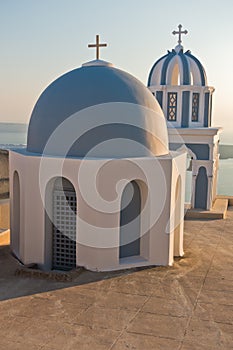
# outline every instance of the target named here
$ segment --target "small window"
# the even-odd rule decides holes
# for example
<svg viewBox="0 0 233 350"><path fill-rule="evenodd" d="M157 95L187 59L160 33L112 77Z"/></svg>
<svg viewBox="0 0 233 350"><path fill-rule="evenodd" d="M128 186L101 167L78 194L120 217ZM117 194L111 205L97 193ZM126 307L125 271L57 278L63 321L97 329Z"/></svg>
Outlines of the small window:
<svg viewBox="0 0 233 350"><path fill-rule="evenodd" d="M197 122L199 118L199 93L193 93L192 100L192 122Z"/></svg>
<svg viewBox="0 0 233 350"><path fill-rule="evenodd" d="M167 114L167 120L170 121L176 121L177 119L177 93L175 92L170 92L168 93Z"/></svg>

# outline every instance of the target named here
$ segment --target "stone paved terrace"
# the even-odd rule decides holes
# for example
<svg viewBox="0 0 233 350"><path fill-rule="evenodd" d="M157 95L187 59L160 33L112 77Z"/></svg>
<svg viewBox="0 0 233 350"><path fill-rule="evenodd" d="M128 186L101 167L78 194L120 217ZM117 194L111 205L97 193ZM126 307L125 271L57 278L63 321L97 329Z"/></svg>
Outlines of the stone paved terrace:
<svg viewBox="0 0 233 350"><path fill-rule="evenodd" d="M173 267L161 267L111 273L94 273L85 271L72 282L58 282L14 276L16 265L14 260L9 254L9 246L0 246L0 349L15 350L61 350L75 349L88 350L198 350L233 349L233 210L231 206L228 211L226 220L198 221L185 221L185 257L176 261Z"/></svg>

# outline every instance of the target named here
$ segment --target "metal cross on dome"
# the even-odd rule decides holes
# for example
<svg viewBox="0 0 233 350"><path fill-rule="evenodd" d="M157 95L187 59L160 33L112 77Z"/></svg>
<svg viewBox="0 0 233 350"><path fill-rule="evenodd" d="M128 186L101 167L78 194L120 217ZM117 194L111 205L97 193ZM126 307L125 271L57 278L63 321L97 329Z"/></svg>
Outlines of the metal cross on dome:
<svg viewBox="0 0 233 350"><path fill-rule="evenodd" d="M99 57L99 48L102 47L106 47L107 45L106 43L100 44L99 41L99 35L96 35L96 43L94 44L88 44L88 48L96 48L96 58L98 61Z"/></svg>
<svg viewBox="0 0 233 350"><path fill-rule="evenodd" d="M186 34L185 35L189 32L187 30L183 30L182 32L181 28L182 30L182 25L180 24L178 25L179 31L173 31L172 34L174 35L178 34L179 35L178 44L180 45L182 43L181 36L182 34Z"/></svg>

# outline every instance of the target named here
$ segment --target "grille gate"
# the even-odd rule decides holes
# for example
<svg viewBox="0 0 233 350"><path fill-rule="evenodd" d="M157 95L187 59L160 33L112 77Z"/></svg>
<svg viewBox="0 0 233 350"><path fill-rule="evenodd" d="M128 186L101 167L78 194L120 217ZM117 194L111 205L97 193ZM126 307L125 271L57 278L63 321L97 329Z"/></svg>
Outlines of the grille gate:
<svg viewBox="0 0 233 350"><path fill-rule="evenodd" d="M55 190L53 193L53 260L53 269L62 270L69 270L76 267L76 211L77 207L76 198L75 192Z"/></svg>

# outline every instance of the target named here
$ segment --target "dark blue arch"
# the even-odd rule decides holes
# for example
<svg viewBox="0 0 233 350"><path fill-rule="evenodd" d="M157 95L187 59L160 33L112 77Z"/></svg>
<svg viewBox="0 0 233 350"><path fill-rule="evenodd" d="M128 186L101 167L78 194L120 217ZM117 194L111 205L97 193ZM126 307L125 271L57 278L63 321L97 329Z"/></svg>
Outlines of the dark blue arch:
<svg viewBox="0 0 233 350"><path fill-rule="evenodd" d="M208 180L206 168L203 166L201 166L198 172L198 174L196 180L195 199L195 206L193 207L200 209L207 209L207 205L208 187Z"/></svg>
<svg viewBox="0 0 233 350"><path fill-rule="evenodd" d="M183 69L183 80L182 85L190 85L190 71L187 57L184 55L183 51L180 51L178 55L179 55L182 61Z"/></svg>
<svg viewBox="0 0 233 350"><path fill-rule="evenodd" d="M168 66L173 57L177 54L176 53L175 51L171 51L173 52L169 52L165 61L162 67L161 80L160 84L162 85L166 85L167 81L166 83L166 78Z"/></svg>
<svg viewBox="0 0 233 350"><path fill-rule="evenodd" d="M206 74L204 68L198 59L189 52L191 51L187 51L186 53L185 51L185 55L194 60L194 61L197 65L198 66L201 77L201 84L202 86L206 86L207 85L207 81Z"/></svg>
<svg viewBox="0 0 233 350"><path fill-rule="evenodd" d="M169 53L163 56L155 62L150 71L148 79L148 83L147 86L149 87L150 85L153 72L157 64L163 59L168 56Z"/></svg>

